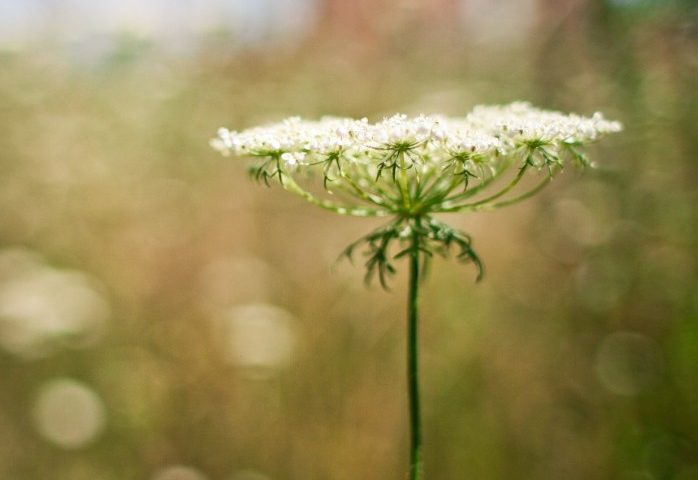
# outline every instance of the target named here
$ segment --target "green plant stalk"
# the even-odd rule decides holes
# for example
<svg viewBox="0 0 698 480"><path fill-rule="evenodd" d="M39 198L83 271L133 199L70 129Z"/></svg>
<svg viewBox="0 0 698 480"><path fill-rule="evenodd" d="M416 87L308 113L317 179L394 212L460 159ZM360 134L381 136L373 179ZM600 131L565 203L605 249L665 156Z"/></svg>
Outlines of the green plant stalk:
<svg viewBox="0 0 698 480"><path fill-rule="evenodd" d="M419 233L415 231L412 234L412 242L410 254L410 262L408 300L407 371L409 406L410 432L410 480L420 480L422 476L422 439L420 411L418 364L418 292L420 276L419 245ZM415 224L419 225L419 216L415 220Z"/></svg>

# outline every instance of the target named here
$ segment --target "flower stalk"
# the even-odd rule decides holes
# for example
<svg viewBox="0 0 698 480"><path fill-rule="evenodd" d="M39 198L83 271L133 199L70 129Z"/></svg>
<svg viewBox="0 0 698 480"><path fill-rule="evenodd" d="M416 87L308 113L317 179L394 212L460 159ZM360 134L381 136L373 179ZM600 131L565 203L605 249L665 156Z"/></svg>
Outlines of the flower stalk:
<svg viewBox="0 0 698 480"><path fill-rule="evenodd" d="M410 427L410 480L420 480L423 474L422 459L422 436L419 386L419 330L418 314L420 271L420 251L419 246L420 242L418 230L414 229L410 254L408 297L407 340L407 372ZM420 223L420 218L416 217L414 221L418 226Z"/></svg>

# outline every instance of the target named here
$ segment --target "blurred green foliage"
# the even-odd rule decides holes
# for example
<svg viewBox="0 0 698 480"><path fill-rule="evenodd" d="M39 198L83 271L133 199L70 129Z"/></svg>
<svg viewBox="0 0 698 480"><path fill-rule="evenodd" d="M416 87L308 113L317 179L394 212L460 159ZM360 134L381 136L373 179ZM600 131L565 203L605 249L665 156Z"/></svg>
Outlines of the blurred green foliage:
<svg viewBox="0 0 698 480"><path fill-rule="evenodd" d="M526 41L481 46L459 31L442 36L392 29L378 46L362 49L343 48L352 38L315 36L297 48L252 50L230 55L222 38L212 38L197 56L171 57L146 42L126 38L106 59L90 63L53 48L0 53L0 334L6 348L0 351L0 479L148 479L168 464L190 465L212 479L393 479L404 475L407 434L404 365L404 265L391 293L362 287L362 268L333 263L344 246L373 227L370 220L334 218L277 189L253 185L240 162L222 159L206 145L219 126L239 128L288 115L346 115L375 118L394 111L466 113L473 104L528 99L543 107L589 114L598 109L627 128L591 153L599 168L580 177L570 170L535 201L505 211L449 218L472 235L489 273L480 285L456 263L436 261L424 292L422 350L426 475L427 479L698 479L698 193L698 26L694 2L582 2L569 14L550 1ZM77 447L46 434L37 400L52 379L76 379L103 402L103 421ZM30 341L17 351L14 315L34 315L38 284L55 296L45 309L76 315L87 307L53 307L87 289L108 305L106 328L87 339L78 327L51 334L37 328L43 350ZM84 279L66 295L56 294L52 283L26 283L27 272L80 272ZM79 431L86 409L58 406L53 412ZM24 302L17 301L19 287L30 289ZM268 322L259 331L255 312Z"/></svg>

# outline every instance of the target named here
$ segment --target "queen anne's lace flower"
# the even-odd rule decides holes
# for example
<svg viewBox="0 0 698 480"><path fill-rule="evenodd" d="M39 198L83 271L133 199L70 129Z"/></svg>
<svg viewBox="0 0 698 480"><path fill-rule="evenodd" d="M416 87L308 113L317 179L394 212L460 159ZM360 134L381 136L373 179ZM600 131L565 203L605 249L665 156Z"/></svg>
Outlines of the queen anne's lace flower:
<svg viewBox="0 0 698 480"><path fill-rule="evenodd" d="M373 124L363 120L329 117L314 122L292 117L277 123L236 132L221 128L210 145L223 154L260 158L250 169L255 177L266 182L273 180L315 204L342 214L367 215L397 214L406 217L444 211L479 210L495 208L531 196L530 192L503 200L505 194L512 195L527 170L544 171L544 184L563 167L566 158L581 166L588 166L587 160L578 148L622 127L619 123L606 120L599 112L590 117L537 109L522 101L503 106L478 106L462 119L422 115L412 118L398 114ZM315 170L322 176L324 188L333 196L322 198L299 186L297 179L311 176ZM511 182L492 195L485 195L511 167L519 169ZM483 197L473 202L475 195Z"/></svg>
<svg viewBox="0 0 698 480"><path fill-rule="evenodd" d="M605 120L600 112L588 117L536 109L527 103L518 102L503 106L479 106L462 119L422 115L412 118L398 114L373 124L364 119L325 118L318 121L305 121L295 116L278 123L237 132L221 129L210 145L223 154L256 157L250 169L254 177L267 183L274 181L316 205L343 215L374 216L392 216L391 221L347 247L343 253L350 258L357 248L364 247L368 280L376 276L385 288L387 277L395 272L394 259L404 257L409 259L410 270L408 296L408 371L410 418L410 480L421 478L421 435L417 373L417 293L423 267L435 253L446 254L453 252L458 260L475 264L480 280L483 272L482 263L473 249L470 237L435 219L433 213L488 210L512 204L538 193L569 160L581 168L590 164L578 149L608 133L621 131L620 123ZM325 191L312 185L313 179L320 180Z"/></svg>

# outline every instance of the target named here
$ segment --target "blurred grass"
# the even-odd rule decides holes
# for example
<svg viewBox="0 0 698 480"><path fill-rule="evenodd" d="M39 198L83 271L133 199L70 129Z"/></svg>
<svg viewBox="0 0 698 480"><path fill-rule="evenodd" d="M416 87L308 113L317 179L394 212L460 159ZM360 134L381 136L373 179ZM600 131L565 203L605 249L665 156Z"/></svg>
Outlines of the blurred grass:
<svg viewBox="0 0 698 480"><path fill-rule="evenodd" d="M691 2L647 2L626 9L589 1L565 16L551 2L530 41L495 48L469 43L454 31L430 47L430 36L391 31L379 48L342 54L342 38L316 39L294 50L256 51L230 56L216 38L197 56L174 59L146 43L127 39L104 61L86 66L58 49L1 53L0 67L0 254L19 248L40 255L47 268L81 271L93 278L111 310L107 332L98 342L79 349L71 345L28 358L0 350L0 478L104 479L147 478L167 464L189 464L213 479L244 479L239 472L253 469L271 479L400 479L406 463L406 403L403 374L405 277L401 271L392 294L362 287L360 266L331 266L344 245L370 229L371 220L334 218L281 191L253 185L239 163L215 156L206 143L220 125L239 128L287 115L350 115L375 119L392 111L465 113L473 104L527 98L542 106L589 114L597 109L625 123L626 131L592 152L600 168L581 177L570 171L535 201L506 211L449 219L472 234L489 271L484 283L473 285L474 273L451 262L437 262L424 292L423 369L427 479L698 479L698 284L696 280L698 145L698 26ZM106 406L106 428L95 440L76 450L64 450L38 435L31 410L45 382L62 377L77 379L95 390ZM233 305L273 304L291 313L295 346L289 364L260 367L231 363L220 325Z"/></svg>

